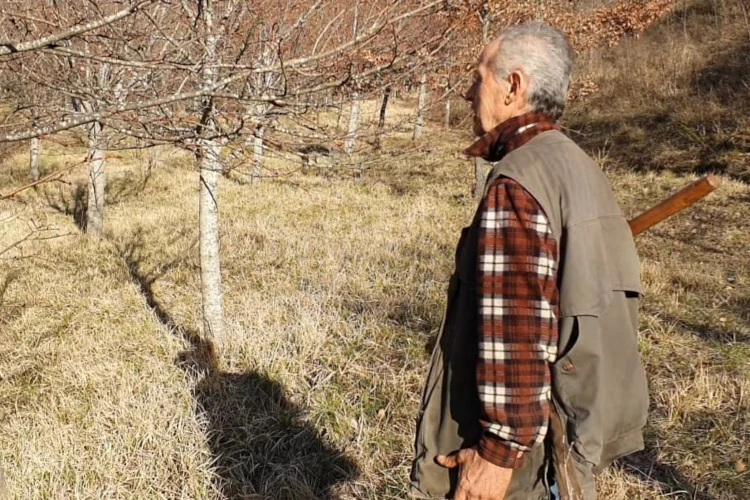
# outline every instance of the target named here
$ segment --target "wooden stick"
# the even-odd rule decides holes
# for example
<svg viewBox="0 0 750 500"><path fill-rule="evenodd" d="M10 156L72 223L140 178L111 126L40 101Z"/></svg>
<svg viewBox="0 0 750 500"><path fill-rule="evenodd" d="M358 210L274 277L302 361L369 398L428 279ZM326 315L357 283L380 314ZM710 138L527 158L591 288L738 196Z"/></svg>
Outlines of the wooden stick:
<svg viewBox="0 0 750 500"><path fill-rule="evenodd" d="M550 424L549 431L552 437L552 444L553 452L552 463L555 473L555 481L558 487L559 496L561 500L584 500L583 493L580 484L578 475L576 471L571 453L571 446L568 445L566 432L562 420L555 407L554 403L550 402Z"/></svg>
<svg viewBox="0 0 750 500"><path fill-rule="evenodd" d="M665 219L697 202L713 191L719 184L719 180L713 174L709 174L685 187L662 202L631 220L629 224L633 234L635 236L648 229Z"/></svg>

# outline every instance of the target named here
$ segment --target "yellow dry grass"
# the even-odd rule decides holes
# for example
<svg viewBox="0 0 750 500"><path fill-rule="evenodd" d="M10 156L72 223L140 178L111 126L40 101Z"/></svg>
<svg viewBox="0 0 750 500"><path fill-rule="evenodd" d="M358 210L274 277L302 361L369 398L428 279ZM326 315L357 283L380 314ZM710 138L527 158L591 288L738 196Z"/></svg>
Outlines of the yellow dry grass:
<svg viewBox="0 0 750 500"><path fill-rule="evenodd" d="M404 498L417 400L427 360L426 346L438 328L456 237L475 207L469 195L470 164L451 155L464 136L436 136L437 152L411 153L392 165L371 171L364 182L297 176L293 183L269 182L255 188L224 181L221 192L224 283L230 338L218 368L183 363L193 346L181 336L199 328L199 283L196 246L197 180L188 157L167 153L144 189L128 191L107 208L107 241L93 242L78 233L70 217L46 206L58 193L55 186L45 186L48 195L26 192L18 202L2 204L8 212L26 204L69 237L32 244L34 256L2 263L15 277L4 294L0 346L0 455L14 498L237 498L254 493L274 498ZM736 462L750 459L746 433L750 383L747 304L750 297L747 240L749 187L726 178L720 191L701 204L639 239L646 288L642 334L654 400L647 452L605 474L601 482L603 498L653 498L693 487L719 498L740 498L750 492L746 476L735 471ZM633 215L688 181L670 174L610 173L626 212ZM114 182L138 183L139 165L129 163ZM14 222L4 224L3 242L24 230Z"/></svg>
<svg viewBox="0 0 750 500"><path fill-rule="evenodd" d="M476 206L470 195L473 165L454 153L469 139L466 132L440 133L434 123L427 151L412 150L406 135L386 137L383 154L362 180L300 173L254 187L222 179L220 198L224 291L229 337L220 361L214 365L201 353L197 225L197 176L190 155L166 149L159 151L155 170L148 178L141 158L128 152L111 166L105 241L91 241L76 228L76 184L85 180L81 168L65 178L70 184L53 183L0 203L0 249L23 238L36 224L61 237L27 242L0 257L0 457L13 499L102 498L158 498L405 499L416 411L431 342L439 326L457 236ZM641 346L653 396L646 450L617 464L598 479L602 499L710 498L724 500L750 498L750 262L750 188L728 169L719 192L638 238L646 294L642 307ZM629 171L622 155L593 140L586 145L601 159L626 213L632 217L696 177L665 171ZM1 192L25 182L26 153L18 151L5 157L0 173ZM45 142L44 172L82 158L82 150ZM582 116L585 102L570 115Z"/></svg>

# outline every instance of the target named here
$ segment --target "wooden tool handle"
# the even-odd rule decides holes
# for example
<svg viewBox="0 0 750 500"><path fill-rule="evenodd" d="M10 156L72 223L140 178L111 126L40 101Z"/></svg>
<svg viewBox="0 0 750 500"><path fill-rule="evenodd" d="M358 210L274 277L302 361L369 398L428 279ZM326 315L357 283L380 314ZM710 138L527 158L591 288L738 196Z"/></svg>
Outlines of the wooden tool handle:
<svg viewBox="0 0 750 500"><path fill-rule="evenodd" d="M710 174L685 187L662 202L628 222L634 237L665 219L691 205L698 201L713 191L719 185L719 181L714 175Z"/></svg>

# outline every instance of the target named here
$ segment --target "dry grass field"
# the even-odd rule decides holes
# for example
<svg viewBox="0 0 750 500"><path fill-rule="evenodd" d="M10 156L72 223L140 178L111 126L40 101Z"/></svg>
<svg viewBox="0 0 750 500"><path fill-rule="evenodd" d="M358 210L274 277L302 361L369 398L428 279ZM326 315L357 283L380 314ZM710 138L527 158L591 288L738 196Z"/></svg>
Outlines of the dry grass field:
<svg viewBox="0 0 750 500"><path fill-rule="evenodd" d="M440 324L454 247L461 227L468 223L477 203L471 198L472 164L455 153L469 140L468 131L439 132L435 122L422 148L412 148L407 133L392 134L361 182L344 175L297 174L253 186L223 178L220 196L223 271L228 340L219 359L212 358L200 336L200 287L197 244L198 178L190 155L168 149L158 150L155 171L146 176L143 158L130 151L111 163L104 241L92 241L79 232L81 167L56 182L0 203L0 249L26 235L31 219L52 229L43 235L61 237L24 243L0 256L0 457L13 499L122 498L215 499L405 499L416 411L432 340ZM705 200L638 238L646 293L642 305L641 347L649 375L652 403L646 450L617 464L598 479L602 499L750 499L750 149L750 94L749 30L739 1L701 2L620 48L582 57L582 70L598 81L600 93L574 104L566 120L571 135L589 149L609 175L625 212L633 217L707 170L719 172L723 186ZM2 158L0 192L25 183L27 154L20 149ZM44 172L80 159L84 150L45 142Z"/></svg>

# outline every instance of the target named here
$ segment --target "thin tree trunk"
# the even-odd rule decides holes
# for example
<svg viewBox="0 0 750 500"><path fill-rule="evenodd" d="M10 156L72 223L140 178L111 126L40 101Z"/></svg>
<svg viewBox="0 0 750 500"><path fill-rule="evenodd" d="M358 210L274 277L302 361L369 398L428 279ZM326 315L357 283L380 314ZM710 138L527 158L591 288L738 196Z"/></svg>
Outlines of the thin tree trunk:
<svg viewBox="0 0 750 500"><path fill-rule="evenodd" d="M217 139L211 139L203 142L201 146L200 171L199 224L201 284L204 335L219 342L224 339L224 323L220 252L219 229L219 196L218 185L222 169L220 156L221 146Z"/></svg>
<svg viewBox="0 0 750 500"><path fill-rule="evenodd" d="M338 131L340 128L340 124L343 111L343 97L339 103L337 111L337 115L336 130Z"/></svg>
<svg viewBox="0 0 750 500"><path fill-rule="evenodd" d="M378 129L381 130L384 128L386 116L387 107L391 94L391 90L392 90L390 86L386 86L384 90L382 101L380 109L378 125Z"/></svg>
<svg viewBox="0 0 750 500"><path fill-rule="evenodd" d="M376 135L375 148L379 150L382 145L382 136L385 123L387 107L391 93L391 89L390 85L385 87L383 95L379 115L377 130Z"/></svg>
<svg viewBox="0 0 750 500"><path fill-rule="evenodd" d="M86 215L86 233L97 238L103 237L103 229L105 202L106 176L106 139L102 124L95 121L89 128L89 160L88 197Z"/></svg>
<svg viewBox="0 0 750 500"><path fill-rule="evenodd" d="M421 138L424 121L424 113L427 97L427 90L426 75L421 75L420 82L418 104L417 114L413 134L413 140L416 141Z"/></svg>
<svg viewBox="0 0 750 500"><path fill-rule="evenodd" d="M474 188L474 198L479 199L483 196L485 187L484 167L483 169L484 161L478 158L475 158L474 163L474 175L475 179ZM480 8L480 15L482 26L482 38L483 44L487 44L490 37L490 26L491 20L489 8L487 2L483 2Z"/></svg>
<svg viewBox="0 0 750 500"><path fill-rule="evenodd" d="M30 178L33 182L39 180L39 160L41 144L39 137L35 137L30 140Z"/></svg>
<svg viewBox="0 0 750 500"><path fill-rule="evenodd" d="M451 104L450 95L448 95L445 100L445 104L444 125L444 130L449 130L450 128L451 108Z"/></svg>
<svg viewBox="0 0 750 500"><path fill-rule="evenodd" d="M356 40L358 31L358 26L359 0L355 0L354 9L353 30L353 40Z"/></svg>
<svg viewBox="0 0 750 500"><path fill-rule="evenodd" d="M360 102L358 93L354 92L352 101L349 121L348 132L345 144L345 150L347 154L351 154L354 150L357 134L360 111Z"/></svg>
<svg viewBox="0 0 750 500"><path fill-rule="evenodd" d="M253 138L253 168L251 178L253 184L259 184L262 178L262 172L264 157L263 142L263 138L265 130L265 126L259 125L256 129Z"/></svg>
<svg viewBox="0 0 750 500"><path fill-rule="evenodd" d="M224 320L220 252L219 227L219 196L218 185L222 170L221 156L221 144L217 138L199 140L200 191L199 198L199 235L203 329L203 333L206 338L219 344L219 351L224 339L225 324ZM212 3L207 0L200 0L206 31L206 64L203 70L203 88L210 89L217 80L217 70L213 65L216 61L216 48L220 37L214 33ZM204 97L201 101L201 134L212 135L217 132L215 103L212 99Z"/></svg>

